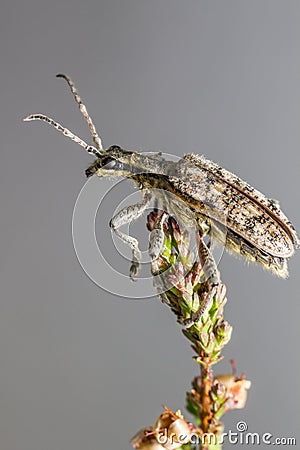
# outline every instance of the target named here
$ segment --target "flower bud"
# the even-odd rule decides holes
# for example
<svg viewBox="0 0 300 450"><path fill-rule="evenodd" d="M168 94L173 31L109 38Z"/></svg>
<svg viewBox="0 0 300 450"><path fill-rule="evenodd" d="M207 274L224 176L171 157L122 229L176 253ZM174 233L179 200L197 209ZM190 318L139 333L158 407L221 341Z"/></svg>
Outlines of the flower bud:
<svg viewBox="0 0 300 450"><path fill-rule="evenodd" d="M161 414L156 421L154 427L156 431L156 439L165 449L170 450L174 450L189 442L191 435L191 430L187 421L183 417L179 410L175 413L169 410Z"/></svg>
<svg viewBox="0 0 300 450"><path fill-rule="evenodd" d="M221 374L214 377L215 383L221 383L225 386L226 390L226 394L228 397L233 399L233 406L228 409L240 409L244 408L246 403L247 397L247 390L249 390L251 386L251 381L247 380L243 378L238 378L232 374Z"/></svg>

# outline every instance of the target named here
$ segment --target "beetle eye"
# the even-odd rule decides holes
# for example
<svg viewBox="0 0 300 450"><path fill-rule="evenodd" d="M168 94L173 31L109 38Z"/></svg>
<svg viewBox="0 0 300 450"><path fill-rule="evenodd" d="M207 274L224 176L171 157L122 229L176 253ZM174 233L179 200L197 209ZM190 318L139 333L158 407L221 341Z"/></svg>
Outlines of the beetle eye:
<svg viewBox="0 0 300 450"><path fill-rule="evenodd" d="M110 157L105 157L101 162L101 167L106 167L104 168L109 170L115 168L117 161L114 159Z"/></svg>
<svg viewBox="0 0 300 450"><path fill-rule="evenodd" d="M105 169L106 170L120 170L122 167L122 163L111 157L105 157L101 162L101 167Z"/></svg>

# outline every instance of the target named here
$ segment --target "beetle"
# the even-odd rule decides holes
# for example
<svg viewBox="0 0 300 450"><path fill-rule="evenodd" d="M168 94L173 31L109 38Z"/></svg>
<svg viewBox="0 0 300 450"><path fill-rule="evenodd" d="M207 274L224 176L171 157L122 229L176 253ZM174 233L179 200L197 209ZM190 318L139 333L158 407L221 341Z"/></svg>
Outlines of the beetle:
<svg viewBox="0 0 300 450"><path fill-rule="evenodd" d="M81 146L97 159L86 169L87 178L96 175L100 177L112 176L129 178L137 185L142 194L142 200L134 205L124 208L111 219L110 226L113 232L132 249L131 278L137 273L141 256L137 239L118 230L121 226L139 218L149 206L153 196L159 197L165 210L178 216L187 224L194 223L201 234L211 234L213 229L217 230L216 239L224 244L227 250L237 255L241 255L249 261L256 262L279 277L286 278L288 274L288 261L300 244L295 228L282 211L278 202L269 198L235 175L203 156L188 154L176 162L164 158L161 153L145 153L127 150L115 145L104 149L99 135L70 77L62 73L56 76L66 80L92 135L94 145L88 144L69 130L51 118L42 114L31 114L24 121L39 120L46 122ZM154 259L158 254L161 248L150 243L150 248L158 247L153 257Z"/></svg>

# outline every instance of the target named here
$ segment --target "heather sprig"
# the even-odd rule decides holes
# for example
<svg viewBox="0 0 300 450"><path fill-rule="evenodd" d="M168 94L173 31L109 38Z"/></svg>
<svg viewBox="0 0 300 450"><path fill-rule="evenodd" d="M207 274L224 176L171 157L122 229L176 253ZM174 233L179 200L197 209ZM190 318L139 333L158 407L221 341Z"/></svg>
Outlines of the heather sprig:
<svg viewBox="0 0 300 450"><path fill-rule="evenodd" d="M209 450L220 450L222 446L222 435L224 427L220 419L222 415L232 409L245 407L247 392L251 383L243 376L239 378L235 373L214 376L212 366L222 359L221 351L231 338L232 328L224 318L224 307L226 303L226 286L220 282L213 290L205 276L199 257L192 251L191 236L189 231L181 229L175 219L169 216L163 225L164 241L163 250L157 259L152 262L151 268L154 281L159 297L175 314L185 336L191 343L192 348L195 353L193 358L200 365L200 375L196 376L192 382L192 388L187 394L187 409L194 417L194 423L188 422L179 411L175 413L165 407L166 411L159 416L154 425L140 431L132 440L133 447L140 450L172 450L178 448L188 449L191 445L197 443L199 448ZM159 211L154 211L149 214L147 224L149 231L154 229L163 212ZM205 308L198 320L193 320L204 303ZM182 439L178 438L181 431ZM176 428L178 433L173 433Z"/></svg>

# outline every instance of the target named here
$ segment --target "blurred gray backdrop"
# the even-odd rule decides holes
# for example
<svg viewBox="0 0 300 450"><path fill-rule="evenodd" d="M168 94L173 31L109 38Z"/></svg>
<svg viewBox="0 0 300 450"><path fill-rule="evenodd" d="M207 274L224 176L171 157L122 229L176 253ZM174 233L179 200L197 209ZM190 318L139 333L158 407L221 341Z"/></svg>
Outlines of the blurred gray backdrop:
<svg viewBox="0 0 300 450"><path fill-rule="evenodd" d="M1 85L1 191L0 414L0 450L63 450L130 449L129 438L141 427L152 424L161 411L161 403L184 410L185 393L198 369L192 358L192 351L170 311L155 298L140 301L121 298L103 291L87 277L77 260L72 242L71 223L75 201L85 181L84 171L92 159L79 147L42 123L22 123L21 118L30 113L43 112L53 116L84 138L89 139L88 131L64 81L55 79L55 73L65 72L73 77L102 135L105 145L119 144L128 149L158 150L180 156L188 152L200 153L241 176L267 195L280 200L283 209L299 229L300 108L300 3L296 0L223 1L135 0L69 1L3 0L0 17ZM226 317L234 327L233 337L216 372L230 372L229 358L236 358L239 372L245 371L252 384L246 409L225 415L226 428L235 431L238 420L247 421L249 431L296 437L300 441L299 346L299 253L290 262L290 279L283 281L256 267L225 253L220 265L223 280L228 286ZM99 239L110 244L110 232L106 224L97 231ZM143 292L142 282L131 288ZM119 191L114 207L123 199ZM103 189L99 179L99 196ZM237 448L228 444L225 449Z"/></svg>

